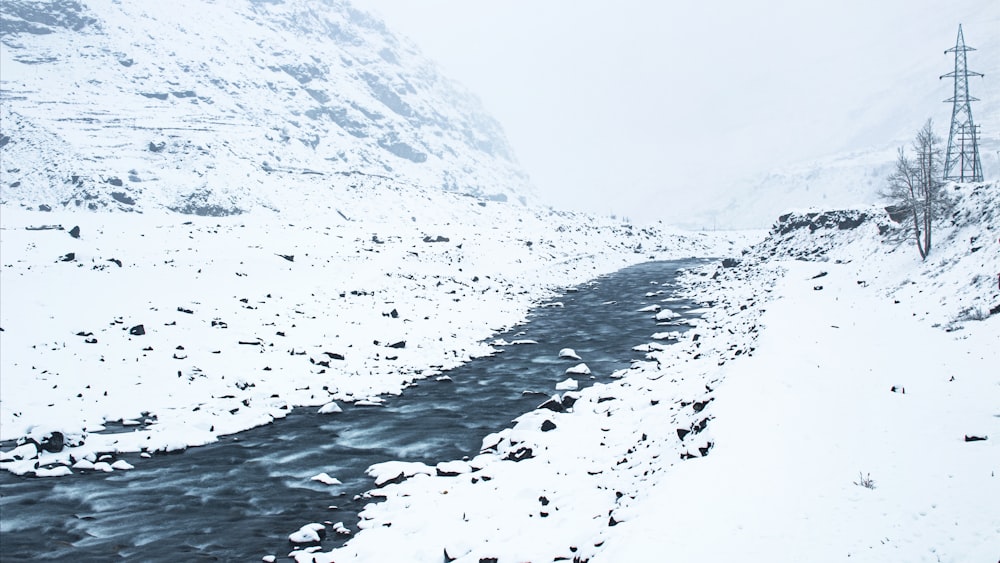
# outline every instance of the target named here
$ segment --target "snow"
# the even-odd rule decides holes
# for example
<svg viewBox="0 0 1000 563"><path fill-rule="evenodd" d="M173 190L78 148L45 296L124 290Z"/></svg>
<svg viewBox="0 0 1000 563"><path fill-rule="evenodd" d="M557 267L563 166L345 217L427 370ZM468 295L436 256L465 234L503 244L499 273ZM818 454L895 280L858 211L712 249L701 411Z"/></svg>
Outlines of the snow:
<svg viewBox="0 0 1000 563"><path fill-rule="evenodd" d="M364 189L328 193L322 207L301 202L298 213L265 211L232 217L194 217L165 213L84 213L55 210L44 214L7 206L3 207L0 331L0 440L32 439L38 444L56 430L65 436L65 450L80 459L90 452L169 452L210 443L223 436L280 419L297 406L332 409L334 404L381 405L386 393L397 393L416 378L431 377L472 358L496 353L484 340L498 331L524 321L530 308L551 298L558 286L582 282L642 260L724 252L732 246L722 237L693 236L661 228L638 229L616 222L493 202L378 180L366 184ZM55 454L24 451L23 463L2 463L3 469L31 474L36 463L71 463ZM548 248L544 253L478 227L490 224L520 240L534 240ZM346 208L365 220L347 221L324 210ZM450 243L424 243L426 232L448 233ZM28 230L41 224L62 225L62 230ZM70 251L76 256L70 263L56 260ZM286 197L315 197L306 190ZM79 239L66 232L79 225ZM372 243L372 232L379 233L381 244ZM640 242L649 253L634 252ZM141 336L129 329L142 324ZM276 254L296 256L291 263Z"/></svg>
<svg viewBox="0 0 1000 563"><path fill-rule="evenodd" d="M591 371L589 367L584 363L581 363L569 368L565 371L566 374L577 375L590 375Z"/></svg>
<svg viewBox="0 0 1000 563"><path fill-rule="evenodd" d="M346 546L316 556L316 561L434 560L444 551L457 561L499 560L680 561L993 561L1000 522L996 404L1000 404L1000 310L1000 239L1000 185L959 188L953 224L939 227L935 254L924 264L907 241L894 242L894 228L873 209L871 218L855 229L824 228L773 234L729 267L714 264L687 273L686 294L712 306L701 325L680 334L676 344L647 352L652 361L638 362L612 382L579 391L572 412L532 411L518 418L514 427L487 436L471 473L406 480L380 489L380 502L365 506L360 531ZM966 436L990 436L986 441L967 441ZM865 478L874 480L874 489L861 486ZM544 421L555 423L555 429L541 430Z"/></svg>

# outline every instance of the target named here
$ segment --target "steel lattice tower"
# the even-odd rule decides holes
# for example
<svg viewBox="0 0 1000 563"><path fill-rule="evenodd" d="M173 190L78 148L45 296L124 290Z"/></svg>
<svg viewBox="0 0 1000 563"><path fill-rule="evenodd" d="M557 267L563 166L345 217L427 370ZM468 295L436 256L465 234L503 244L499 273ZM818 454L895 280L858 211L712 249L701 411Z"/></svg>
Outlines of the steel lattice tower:
<svg viewBox="0 0 1000 563"><path fill-rule="evenodd" d="M944 169L944 179L962 182L983 182L983 175L978 148L979 131L973 120L971 109L971 102L979 100L969 95L968 76L984 76L983 74L967 70L966 52L976 50L965 45L962 28L960 23L955 47L945 51L945 53L955 53L954 71L939 78L954 77L954 97L944 101L953 103L953 110Z"/></svg>

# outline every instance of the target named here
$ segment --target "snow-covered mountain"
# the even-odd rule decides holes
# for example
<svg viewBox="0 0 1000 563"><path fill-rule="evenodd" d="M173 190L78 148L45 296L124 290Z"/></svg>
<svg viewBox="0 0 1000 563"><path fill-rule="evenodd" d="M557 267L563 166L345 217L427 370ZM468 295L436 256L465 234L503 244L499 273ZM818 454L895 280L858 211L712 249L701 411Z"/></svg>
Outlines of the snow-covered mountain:
<svg viewBox="0 0 1000 563"><path fill-rule="evenodd" d="M343 187L345 175L380 175L399 181L498 200L530 200L533 193L498 124L469 92L440 75L412 44L393 35L380 20L353 8L347 0L243 0L231 2L54 1L6 0L0 7L0 157L3 166L0 199L30 207L141 210L163 207L186 213L224 215L261 207L284 211L288 205L287 195L308 177L329 188Z"/></svg>

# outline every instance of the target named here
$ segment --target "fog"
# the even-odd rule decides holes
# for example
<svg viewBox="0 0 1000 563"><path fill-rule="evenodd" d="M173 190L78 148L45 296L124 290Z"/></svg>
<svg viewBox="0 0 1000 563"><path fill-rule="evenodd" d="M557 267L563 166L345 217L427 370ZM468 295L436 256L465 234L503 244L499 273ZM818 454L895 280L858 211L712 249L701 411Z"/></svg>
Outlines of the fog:
<svg viewBox="0 0 1000 563"><path fill-rule="evenodd" d="M940 102L951 95L951 83L938 77L950 71L953 60L942 52L954 44L958 23L964 23L967 42L972 46L997 33L996 0L929 1L925 0L845 0L824 3L772 0L757 1L669 2L528 1L472 2L465 0L354 0L354 5L381 16L395 33L408 37L449 76L473 90L504 127L518 158L547 202L563 207L646 220L675 217L685 209L712 207L712 200L746 196L744 180L776 168L846 150L861 150L908 137L930 115L946 128L951 109ZM978 52L969 56L974 69Z"/></svg>

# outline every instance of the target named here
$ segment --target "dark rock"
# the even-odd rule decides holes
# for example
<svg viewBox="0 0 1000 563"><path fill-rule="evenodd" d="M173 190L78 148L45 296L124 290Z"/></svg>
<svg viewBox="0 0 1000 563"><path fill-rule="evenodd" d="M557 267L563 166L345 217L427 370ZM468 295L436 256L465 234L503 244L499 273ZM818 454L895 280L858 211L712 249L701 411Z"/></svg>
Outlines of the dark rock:
<svg viewBox="0 0 1000 563"><path fill-rule="evenodd" d="M890 390L891 392L905 394L905 388L900 386L897 386L893 385Z"/></svg>
<svg viewBox="0 0 1000 563"><path fill-rule="evenodd" d="M536 408L541 409L547 409L551 410L555 412L562 412L565 410L561 400L558 396L554 396L540 405Z"/></svg>
<svg viewBox="0 0 1000 563"><path fill-rule="evenodd" d="M988 436L965 435L964 440L966 442L984 441L988 439Z"/></svg>
<svg viewBox="0 0 1000 563"><path fill-rule="evenodd" d="M294 262L294 255L276 254L279 256L290 262Z"/></svg>
<svg viewBox="0 0 1000 563"><path fill-rule="evenodd" d="M564 408L568 409L573 407L573 406L577 400L576 396L569 393L564 393L561 398L561 402Z"/></svg>
<svg viewBox="0 0 1000 563"><path fill-rule="evenodd" d="M166 147L166 143L162 142L158 143L150 142L147 149L151 152L158 153L163 151Z"/></svg>
<svg viewBox="0 0 1000 563"><path fill-rule="evenodd" d="M732 268L737 266L741 263L738 259L730 258L725 258L722 262L722 266L725 268Z"/></svg>
<svg viewBox="0 0 1000 563"><path fill-rule="evenodd" d="M399 341L388 345L387 347L397 349L402 349L406 347L406 342L404 341Z"/></svg>
<svg viewBox="0 0 1000 563"><path fill-rule="evenodd" d="M193 310L182 307L177 307L177 311L180 312L188 314L193 314L194 312Z"/></svg>
<svg viewBox="0 0 1000 563"><path fill-rule="evenodd" d="M498 563L498 558L490 557L484 557L479 559L479 563Z"/></svg>
<svg viewBox="0 0 1000 563"><path fill-rule="evenodd" d="M690 430L681 428L677 428L676 431L677 434L679 439L682 440L690 433Z"/></svg>
<svg viewBox="0 0 1000 563"><path fill-rule="evenodd" d="M706 457L710 451L714 446L714 442L708 442L705 447L700 447L698 448L701 456Z"/></svg>
<svg viewBox="0 0 1000 563"><path fill-rule="evenodd" d="M694 412L701 412L709 402L710 402L714 399L709 399L705 401L696 402L691 405L694 410Z"/></svg>
<svg viewBox="0 0 1000 563"><path fill-rule="evenodd" d="M38 211L47 212L51 212L52 208L48 205L46 204L42 204L38 206Z"/></svg>
<svg viewBox="0 0 1000 563"><path fill-rule="evenodd" d="M114 200L126 205L133 205L137 202L125 192L111 192L111 196ZM119 180L119 186L121 181ZM138 178L135 179L138 180Z"/></svg>
<svg viewBox="0 0 1000 563"><path fill-rule="evenodd" d="M81 231L79 226L74 226L69 232L70 236L74 238L79 239L81 234Z"/></svg>
<svg viewBox="0 0 1000 563"><path fill-rule="evenodd" d="M118 267L122 267L123 264L122 261L116 258L111 258L106 261L116 264Z"/></svg>
<svg viewBox="0 0 1000 563"><path fill-rule="evenodd" d="M541 432L547 432L553 430L557 428L556 424L549 420L544 420L541 426Z"/></svg>
<svg viewBox="0 0 1000 563"><path fill-rule="evenodd" d="M448 242L451 240L446 237L440 236L434 237L426 236L423 238L423 242L428 243L435 243Z"/></svg>
<svg viewBox="0 0 1000 563"><path fill-rule="evenodd" d="M75 253L71 252L60 257L60 261L65 262L70 262L75 260Z"/></svg>
<svg viewBox="0 0 1000 563"><path fill-rule="evenodd" d="M821 285L817 285L812 288L816 291L818 291L823 290L823 286Z"/></svg>
<svg viewBox="0 0 1000 563"><path fill-rule="evenodd" d="M129 334L135 336L141 336L146 334L143 324L139 324L134 326L129 329Z"/></svg>
<svg viewBox="0 0 1000 563"><path fill-rule="evenodd" d="M546 506L551 502L544 496L540 496L539 499L538 499L542 506Z"/></svg>
<svg viewBox="0 0 1000 563"><path fill-rule="evenodd" d="M84 342L88 344L95 344L99 341L95 338L86 338Z"/></svg>
<svg viewBox="0 0 1000 563"><path fill-rule="evenodd" d="M823 271L816 275L811 278L812 279L818 279L827 276L828 274L827 272Z"/></svg>
<svg viewBox="0 0 1000 563"><path fill-rule="evenodd" d="M705 418L691 427L691 432L695 434L702 432L706 428L710 418Z"/></svg>
<svg viewBox="0 0 1000 563"><path fill-rule="evenodd" d="M63 449L65 442L65 437L60 431L54 431L49 435L42 439L40 446L41 449L50 453L58 453Z"/></svg>
<svg viewBox="0 0 1000 563"><path fill-rule="evenodd" d="M507 454L504 459L513 461L517 462L534 457L532 448L522 446L516 450Z"/></svg>
<svg viewBox="0 0 1000 563"><path fill-rule="evenodd" d="M123 185L123 181L121 179L116 177L112 177L107 180L107 183L111 185L116 187L120 187Z"/></svg>
<svg viewBox="0 0 1000 563"><path fill-rule="evenodd" d="M332 360L345 360L345 356L341 354L337 353L327 352L322 352Z"/></svg>

